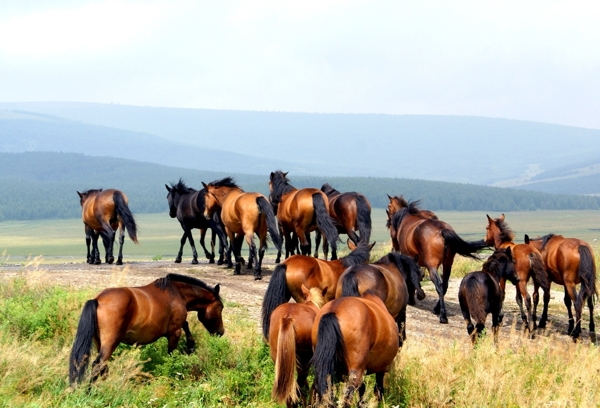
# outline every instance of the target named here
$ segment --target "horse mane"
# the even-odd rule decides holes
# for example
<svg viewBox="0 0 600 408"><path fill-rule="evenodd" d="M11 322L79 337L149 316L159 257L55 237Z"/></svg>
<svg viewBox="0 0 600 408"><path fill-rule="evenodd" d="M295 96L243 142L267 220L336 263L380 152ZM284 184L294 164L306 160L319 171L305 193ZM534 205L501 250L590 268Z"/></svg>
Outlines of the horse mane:
<svg viewBox="0 0 600 408"><path fill-rule="evenodd" d="M409 203L402 195L398 196L394 196L393 199L397 201L400 205L402 207L408 207ZM418 200L417 203L419 202Z"/></svg>
<svg viewBox="0 0 600 408"><path fill-rule="evenodd" d="M359 242L355 249L346 256L339 259L344 269L355 265L363 264L369 260L370 253L370 249L369 244L363 241L359 241Z"/></svg>
<svg viewBox="0 0 600 408"><path fill-rule="evenodd" d="M494 221L500 232L500 242L509 242L513 241L514 237L514 233L505 221L499 218L495 220Z"/></svg>
<svg viewBox="0 0 600 408"><path fill-rule="evenodd" d="M542 241L542 249L544 249L546 245L546 244L556 235L551 233L536 239L541 239Z"/></svg>
<svg viewBox="0 0 600 408"><path fill-rule="evenodd" d="M388 221L390 226L391 224L397 230L403 218L407 215L419 215L421 210L418 206L420 203L420 199L415 201L408 201L406 207L394 213L390 221ZM432 219L433 222L437 220Z"/></svg>
<svg viewBox="0 0 600 408"><path fill-rule="evenodd" d="M317 308L321 309L326 302L323 296L322 291L320 287L316 286L309 289L311 297L311 301Z"/></svg>
<svg viewBox="0 0 600 408"><path fill-rule="evenodd" d="M198 191L194 189L187 186L182 178L180 178L178 182L174 184L175 183L170 183L173 190L177 193L181 194L182 195L187 194Z"/></svg>
<svg viewBox="0 0 600 408"><path fill-rule="evenodd" d="M289 180L285 174L282 171L278 170L271 173L270 178L271 185L272 189L270 196L270 201L274 204L278 204L281 200L281 196L296 189L290 184L289 185Z"/></svg>
<svg viewBox="0 0 600 408"><path fill-rule="evenodd" d="M321 190L323 192L327 195L329 196L330 194L335 193L341 194L339 191L332 187L329 183L326 183L322 185Z"/></svg>
<svg viewBox="0 0 600 408"><path fill-rule="evenodd" d="M220 301L221 301L220 295L215 293L214 288L211 287L204 282L196 278L184 275L169 273L165 277L157 279L155 282L155 286L160 289L164 290L170 287L171 282L178 282L194 286L197 286L210 292Z"/></svg>
<svg viewBox="0 0 600 408"><path fill-rule="evenodd" d="M490 274L495 277L499 280L502 276L503 272L500 268L501 265L500 260L503 258L508 258L507 254L506 249L498 249L491 254L482 266L482 271ZM516 284L516 276L505 276L511 283ZM507 259L507 262L514 262L508 259Z"/></svg>
<svg viewBox="0 0 600 408"><path fill-rule="evenodd" d="M89 189L82 192L81 191L81 195L89 195L94 193L98 193L104 190L101 188L99 189Z"/></svg>
<svg viewBox="0 0 600 408"><path fill-rule="evenodd" d="M218 180L213 181L208 184L209 186L217 188L222 187L237 188L243 191L235 182L233 178L231 177L225 177L224 179Z"/></svg>

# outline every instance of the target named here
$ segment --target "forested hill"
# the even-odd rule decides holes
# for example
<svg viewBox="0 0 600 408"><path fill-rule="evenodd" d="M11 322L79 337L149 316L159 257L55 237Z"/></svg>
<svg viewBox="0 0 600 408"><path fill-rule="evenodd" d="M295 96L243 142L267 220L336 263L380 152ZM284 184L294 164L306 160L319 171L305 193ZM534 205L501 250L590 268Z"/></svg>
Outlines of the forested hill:
<svg viewBox="0 0 600 408"><path fill-rule="evenodd" d="M135 213L167 212L165 183L177 182L181 176L191 187L200 188L201 181L208 182L227 176L233 176L241 187L248 191L259 191L268 196L268 173L259 176L255 175L212 172L171 167L123 159L86 156L82 154L66 153L29 152L25 153L0 153L0 220L25 220L51 218L74 218L81 215L77 192L93 188L117 188L123 190L129 197L131 209ZM434 210L481 210L494 212L543 209L600 209L600 198L570 195L554 195L528 191L464 184L393 178L341 177L300 177L291 173L287 174L295 188L319 187L326 182L341 191L359 191L366 195L374 207L386 207L388 200L386 196L403 194L407 199L414 200L421 199L422 207Z"/></svg>

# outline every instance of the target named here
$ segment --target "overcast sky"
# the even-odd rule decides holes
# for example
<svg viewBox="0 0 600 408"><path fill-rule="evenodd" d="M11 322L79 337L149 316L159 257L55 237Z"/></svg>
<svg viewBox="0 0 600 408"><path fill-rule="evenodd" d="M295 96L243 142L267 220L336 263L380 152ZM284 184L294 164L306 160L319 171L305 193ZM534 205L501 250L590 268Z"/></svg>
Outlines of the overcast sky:
<svg viewBox="0 0 600 408"><path fill-rule="evenodd" d="M600 2L568 1L344 1L340 0L264 1L127 1L22 0L0 2L0 102L33 101L78 101L150 106L272 111L361 113L473 115L539 121L600 129Z"/></svg>

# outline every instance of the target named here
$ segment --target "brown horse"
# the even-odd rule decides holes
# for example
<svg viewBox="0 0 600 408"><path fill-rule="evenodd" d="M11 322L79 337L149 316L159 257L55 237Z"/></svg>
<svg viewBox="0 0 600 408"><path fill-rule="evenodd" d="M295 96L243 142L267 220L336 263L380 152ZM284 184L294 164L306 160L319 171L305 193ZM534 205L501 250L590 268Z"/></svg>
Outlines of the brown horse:
<svg viewBox="0 0 600 408"><path fill-rule="evenodd" d="M517 287L516 301L520 308L522 320L525 324L525 328L531 332L536 328L536 307L532 308L531 298L527 290L527 284L531 276L534 286L534 292L537 292L537 288L541 287L545 292L549 290L549 281L540 252L531 246L526 244L516 244L513 242L514 236L513 232L505 221L505 217L503 213L499 218L493 219L487 215L488 223L486 230L485 242L490 245L493 245L495 249L504 249L510 247L512 256L515 263L515 270L517 278L516 289ZM506 279L500 278L500 286L503 292L505 289ZM525 310L523 306L523 299L525 299Z"/></svg>
<svg viewBox="0 0 600 408"><path fill-rule="evenodd" d="M119 231L119 251L116 265L122 265L122 251L124 242L125 228L131 240L137 244L137 226L128 205L128 199L121 191L113 189L104 190L100 189L91 189L81 193L77 191L82 209L82 219L85 226L87 253L87 263L96 265L101 263L98 245L98 237L101 235L106 252L105 257L106 263L110 264L114 263L113 249L117 227ZM90 253L90 243L92 243L92 250Z"/></svg>
<svg viewBox="0 0 600 408"><path fill-rule="evenodd" d="M590 311L590 321L589 326L591 342L596 342L595 324L593 314L595 298L598 294L596 283L596 267L592 247L586 242L576 238L566 238L560 235L550 234L539 238L531 239L525 234L525 243L530 245L540 251L550 280L548 288L552 282L563 285L565 289L564 302L568 312L568 332L575 340L581 335L581 322L582 310L586 300ZM539 324L540 329L545 327L550 296L549 291L544 293L544 305ZM571 307L573 302L575 306L575 319L574 321ZM579 294L575 293L577 284L581 284ZM536 294L534 293L534 307L537 307Z"/></svg>
<svg viewBox="0 0 600 408"><path fill-rule="evenodd" d="M302 255L309 255L311 251L310 232L317 230L324 236L333 251L337 251L338 232L329 213L329 201L326 194L316 188L297 189L290 184L286 173L277 171L271 173L269 182L270 194L269 199L277 216L286 244L286 258L294 253L294 243L293 234L295 234L300 244ZM280 259L280 253L276 260L277 264ZM319 254L315 252L315 258Z"/></svg>
<svg viewBox="0 0 600 408"><path fill-rule="evenodd" d="M390 215L395 213L408 206L408 202L402 195L393 197L387 194L389 201L386 213L388 214L388 220ZM434 219L438 219L437 215L433 212L429 210L418 209L420 215L426 218ZM418 201L414 202L418 204Z"/></svg>
<svg viewBox="0 0 600 408"><path fill-rule="evenodd" d="M273 387L272 396L279 404L285 402L288 407L295 406L299 399L298 390L305 406L308 386L307 381L311 359L313 354L311 334L314 321L319 310L325 303L323 296L327 290L314 287L309 290L303 284L302 289L304 297L304 303L288 303L280 305L274 310L271 318L269 343L271 356L275 364L275 379ZM297 372L297 382L294 378L294 372Z"/></svg>
<svg viewBox="0 0 600 408"><path fill-rule="evenodd" d="M372 264L355 265L346 269L339 278L336 293L336 298L347 296L359 297L369 289L382 299L388 311L394 318L398 326L400 336L399 343L401 347L406 337L405 327L406 321L406 308L408 304L415 304L414 297L416 290L418 299L421 300L425 298L425 294L420 285L421 273L419 267L413 259L407 256L396 253L390 253Z"/></svg>
<svg viewBox="0 0 600 408"><path fill-rule="evenodd" d="M337 229L339 234L346 234L354 244L358 244L359 239L369 243L371 232L371 206L367 198L362 194L355 192L348 192L342 193L335 189L327 183L322 185L321 189L327 196L329 200L329 212ZM327 240L323 244L324 257L327 259ZM317 252L321 236L317 235L316 242ZM337 253L332 251L332 260L337 259Z"/></svg>
<svg viewBox="0 0 600 408"><path fill-rule="evenodd" d="M416 202L408 202L406 207L390 215L387 225L390 231L393 247L401 253L416 258L419 265L427 268L430 277L435 286L439 299L432 312L440 315L440 323L448 323L446 308L444 297L447 291L452 265L456 254L478 259L475 254L488 246L482 241L472 242L466 241L459 237L449 224L439 220L422 216ZM437 269L442 266L442 277L440 277Z"/></svg>
<svg viewBox="0 0 600 408"><path fill-rule="evenodd" d="M228 177L221 180L215 181L208 184L202 183L205 189L205 207L204 214L207 219L211 219L214 213L219 209L221 210L221 219L231 243L236 262L234 274L240 274L241 264L241 257L240 252L244 237L250 249L250 255L248 263L248 269L252 268L253 260L255 264L254 279L258 280L262 279L261 270L262 262L266 248L267 231L277 249L281 250L281 242L276 219L271 206L264 195L253 192L245 192L235 184L232 178ZM259 251L257 259L256 248L253 238L255 233L259 236ZM231 256L227 258L231 263Z"/></svg>
<svg viewBox="0 0 600 408"><path fill-rule="evenodd" d="M472 272L465 275L460 284L458 296L461 311L467 325L467 331L474 345L484 330L487 315L491 313L492 317L492 331L495 344L497 344L499 328L502 321L502 307L504 299L504 290L500 286L500 279L508 280L515 284L518 282L510 246L505 249L497 249L484 263L481 271ZM472 325L474 319L476 324Z"/></svg>
<svg viewBox="0 0 600 408"><path fill-rule="evenodd" d="M330 385L335 383L343 376L347 376L347 384L343 394L343 404L347 407L352 404L354 390L358 388L361 404L365 389L362 376L374 373L376 377L375 394L380 401L383 397L384 374L389 370L399 349L399 339L398 326L387 310L382 300L371 291L367 291L360 297L343 297L328 303L319 311L312 329L312 339L314 351L312 362L315 369L314 385L318 400L329 399L329 403L333 404Z"/></svg>
<svg viewBox="0 0 600 408"><path fill-rule="evenodd" d="M105 289L94 299L86 302L81 315L70 358L69 376L71 384L82 380L89 362L92 343L95 343L99 353L92 365L92 382L108 371L106 364L116 348L120 343L142 345L151 343L165 336L168 340L168 348L169 354L178 346L182 327L186 334L186 346L188 352L192 352L195 344L188 327L187 318L188 311L197 311L198 318L211 334L223 335L224 331L222 316L223 303L219 295L220 285L211 288L200 280L185 275L170 274L143 287L126 287Z"/></svg>
<svg viewBox="0 0 600 408"><path fill-rule="evenodd" d="M339 278L345 269L353 265L365 263L369 260L369 253L374 244L369 245L361 241L356 247L351 242L347 242L353 250L346 256L334 261L327 261L304 255L294 255L275 267L264 296L262 307L262 327L265 340L269 338L270 319L273 311L280 305L287 302L292 298L298 303L303 302L302 285L308 288L318 287L327 290L324 296L326 302L334 299Z"/></svg>

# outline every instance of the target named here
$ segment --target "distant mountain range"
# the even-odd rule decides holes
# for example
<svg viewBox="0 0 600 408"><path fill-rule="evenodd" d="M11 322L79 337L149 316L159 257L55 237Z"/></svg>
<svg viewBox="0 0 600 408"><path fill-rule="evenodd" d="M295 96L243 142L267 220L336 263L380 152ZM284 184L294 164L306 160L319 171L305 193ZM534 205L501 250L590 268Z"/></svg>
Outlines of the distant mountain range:
<svg viewBox="0 0 600 408"><path fill-rule="evenodd" d="M253 174L266 174L275 169L290 171L290 175L387 177L434 180L497 186L508 186L553 193L600 194L600 130L511 120L474 117L355 114L330 114L234 111L140 107L102 104L45 102L41 103L0 103L0 152L51 151L83 153L88 155L117 157L200 170Z"/></svg>

